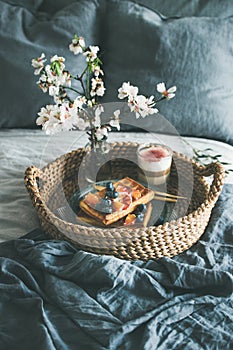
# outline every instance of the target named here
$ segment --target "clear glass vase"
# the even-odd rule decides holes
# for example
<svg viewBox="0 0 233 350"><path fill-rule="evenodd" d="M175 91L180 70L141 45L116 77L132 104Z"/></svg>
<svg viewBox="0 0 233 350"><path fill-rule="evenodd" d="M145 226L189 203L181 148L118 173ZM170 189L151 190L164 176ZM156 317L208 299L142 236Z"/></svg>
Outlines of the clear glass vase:
<svg viewBox="0 0 233 350"><path fill-rule="evenodd" d="M86 145L85 162L85 180L89 183L97 183L95 182L111 179L112 174L111 171L110 147L110 145L106 139L105 140L90 144Z"/></svg>

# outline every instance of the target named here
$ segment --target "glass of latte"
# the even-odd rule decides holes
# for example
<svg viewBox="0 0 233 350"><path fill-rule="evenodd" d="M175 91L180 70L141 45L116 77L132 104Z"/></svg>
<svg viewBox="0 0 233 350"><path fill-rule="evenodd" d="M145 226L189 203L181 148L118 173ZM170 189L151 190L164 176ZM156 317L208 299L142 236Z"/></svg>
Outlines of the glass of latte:
<svg viewBox="0 0 233 350"><path fill-rule="evenodd" d="M138 147L137 152L138 164L142 172L140 172L140 178L144 181L148 182L148 184L153 185L160 185L165 183L170 173L171 166L172 160L172 150L167 146L160 144L155 144L151 143L149 144L143 144Z"/></svg>

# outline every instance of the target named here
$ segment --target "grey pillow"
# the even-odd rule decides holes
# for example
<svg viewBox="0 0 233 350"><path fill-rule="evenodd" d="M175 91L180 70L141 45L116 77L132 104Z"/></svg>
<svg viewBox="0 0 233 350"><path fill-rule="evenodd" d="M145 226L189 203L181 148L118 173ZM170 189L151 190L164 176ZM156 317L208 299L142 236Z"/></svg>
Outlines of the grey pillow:
<svg viewBox="0 0 233 350"><path fill-rule="evenodd" d="M164 81L168 86L177 85L177 96L171 101L160 103L159 108L161 113L173 124L180 134L185 135L204 137L222 140L233 144L233 130L231 126L233 121L233 76L232 72L233 62L233 18L209 18L205 17L163 18L158 13L130 1L120 1L109 0L105 25L103 29L105 36L102 49L105 53L103 57L107 91L106 100L111 101L117 101L117 90L121 85L123 81L128 81L139 87L141 93L151 95L156 93L156 83ZM143 125L153 129L153 118L148 117L143 120Z"/></svg>
<svg viewBox="0 0 233 350"><path fill-rule="evenodd" d="M36 10L43 4L44 0L1 0L2 4L4 2L9 4L13 6L20 7L24 7L31 10L32 11Z"/></svg>
<svg viewBox="0 0 233 350"><path fill-rule="evenodd" d="M65 7L66 7L72 4L73 3L80 1L81 0L55 0L57 1L51 0L42 0L41 3L40 7L38 9L39 11L51 14L52 15L53 15L58 11L59 11Z"/></svg>
<svg viewBox="0 0 233 350"><path fill-rule="evenodd" d="M0 123L0 128L32 128L36 127L35 122L37 114L41 107L53 101L37 87L36 82L39 76L34 76L34 70L31 66L31 59L39 56L43 51L49 59L54 54L65 56L67 61L67 67L75 73L81 70L84 62L70 52L68 46L72 39L75 33L85 36L87 44L94 44L98 42L98 17L96 13L98 10L98 3L94 0L81 0L65 7L52 16L41 12L32 13L29 9L0 1L0 98L1 102Z"/></svg>
<svg viewBox="0 0 233 350"><path fill-rule="evenodd" d="M139 4L147 6L153 10L159 11L161 13L166 16L183 16L181 17L188 16L188 17L195 16L220 17L233 16L233 4L232 0L198 0L153 0L134 0Z"/></svg>

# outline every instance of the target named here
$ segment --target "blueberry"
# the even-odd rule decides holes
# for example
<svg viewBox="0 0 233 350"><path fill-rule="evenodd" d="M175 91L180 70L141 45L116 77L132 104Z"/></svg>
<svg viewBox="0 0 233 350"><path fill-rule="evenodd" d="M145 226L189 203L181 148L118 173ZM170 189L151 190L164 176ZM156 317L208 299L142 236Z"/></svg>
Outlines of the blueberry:
<svg viewBox="0 0 233 350"><path fill-rule="evenodd" d="M144 215L142 213L138 215L136 219L136 221L141 223L141 221L142 223L144 219Z"/></svg>
<svg viewBox="0 0 233 350"><path fill-rule="evenodd" d="M107 191L114 191L114 186L112 182L107 182L106 187Z"/></svg>
<svg viewBox="0 0 233 350"><path fill-rule="evenodd" d="M103 198L103 202L106 207L111 207L112 203L111 199L107 198Z"/></svg>
<svg viewBox="0 0 233 350"><path fill-rule="evenodd" d="M112 194L112 198L117 198L118 196L118 192L117 191L113 191Z"/></svg>
<svg viewBox="0 0 233 350"><path fill-rule="evenodd" d="M133 213L137 216L141 213L139 209L136 207Z"/></svg>
<svg viewBox="0 0 233 350"><path fill-rule="evenodd" d="M140 214L145 212L146 210L146 205L145 204L141 204L139 205L135 208L134 213L136 216L140 215Z"/></svg>
<svg viewBox="0 0 233 350"><path fill-rule="evenodd" d="M105 193L105 198L111 198L112 194L112 191L108 191L108 189Z"/></svg>
<svg viewBox="0 0 233 350"><path fill-rule="evenodd" d="M137 208L139 211L140 212L145 212L146 210L146 205L144 204L139 204L137 207Z"/></svg>
<svg viewBox="0 0 233 350"><path fill-rule="evenodd" d="M118 196L118 192L114 191L109 191L107 190L105 194L106 197L109 198L117 198Z"/></svg>

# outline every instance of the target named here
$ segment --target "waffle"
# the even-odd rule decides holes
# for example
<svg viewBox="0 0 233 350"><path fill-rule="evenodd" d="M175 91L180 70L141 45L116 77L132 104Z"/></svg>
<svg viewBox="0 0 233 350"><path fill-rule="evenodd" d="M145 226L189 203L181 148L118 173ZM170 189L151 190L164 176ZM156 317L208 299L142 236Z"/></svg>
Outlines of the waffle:
<svg viewBox="0 0 233 350"><path fill-rule="evenodd" d="M131 202L127 203L127 207L123 209L117 210L113 210L113 213L106 214L95 209L95 205L91 205L87 203L86 197L80 201L80 208L87 214L106 225L110 225L116 222L124 217L128 214L134 211L135 208L140 204L145 204L149 202L153 199L154 195L153 191L145 187L131 178L127 177L126 178L119 180L114 185L115 190L117 191L119 195L118 198L112 200L112 206L117 207L127 199L127 192L131 198ZM99 199L104 198L106 192L106 188L97 191L93 194Z"/></svg>
<svg viewBox="0 0 233 350"><path fill-rule="evenodd" d="M151 217L152 211L152 206L151 202L150 202L146 204L146 210L144 214L144 217L143 222L138 222L136 219L132 224L126 225L125 226L125 222L127 215L116 222L112 223L110 226L108 225L109 228L128 227L132 228L133 227L147 227L148 224ZM85 211L80 210L77 214L77 222L88 226L92 226L101 228L105 228L106 226L101 222L97 220L93 217L84 212Z"/></svg>

